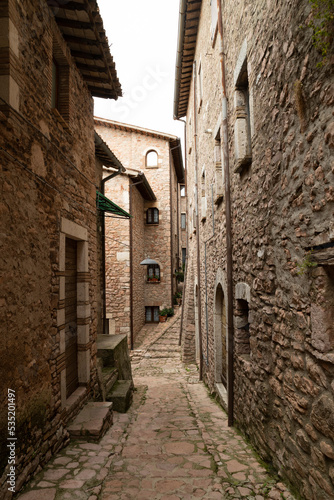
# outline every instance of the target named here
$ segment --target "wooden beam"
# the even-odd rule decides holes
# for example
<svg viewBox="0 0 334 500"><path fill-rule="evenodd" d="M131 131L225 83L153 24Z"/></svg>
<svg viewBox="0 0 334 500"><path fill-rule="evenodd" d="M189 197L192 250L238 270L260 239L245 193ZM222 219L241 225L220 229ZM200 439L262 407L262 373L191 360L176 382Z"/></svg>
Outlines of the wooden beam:
<svg viewBox="0 0 334 500"><path fill-rule="evenodd" d="M56 20L58 26L62 27L66 27L74 29L85 30L89 30L93 31L94 30L94 26L89 22L78 21L69 19L62 18L57 16L55 16L55 20Z"/></svg>
<svg viewBox="0 0 334 500"><path fill-rule="evenodd" d="M86 52L71 50L71 53L74 58L79 58L91 60L96 60L96 59L104 61L102 54L94 54Z"/></svg>
<svg viewBox="0 0 334 500"><path fill-rule="evenodd" d="M66 42L70 44L71 43L83 45L92 46L99 46L100 44L100 42L96 40L89 39L80 37L76 37L71 35L63 34L63 36Z"/></svg>
<svg viewBox="0 0 334 500"><path fill-rule="evenodd" d="M97 73L102 73L107 74L107 70L105 67L92 65L85 64L77 62L76 65L78 68L79 69L83 71Z"/></svg>

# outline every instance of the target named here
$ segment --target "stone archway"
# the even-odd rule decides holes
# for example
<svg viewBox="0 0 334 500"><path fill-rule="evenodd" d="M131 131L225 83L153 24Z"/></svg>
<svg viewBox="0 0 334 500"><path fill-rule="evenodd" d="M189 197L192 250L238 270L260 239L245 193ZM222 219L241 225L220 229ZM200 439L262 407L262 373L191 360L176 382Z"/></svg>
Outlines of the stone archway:
<svg viewBox="0 0 334 500"><path fill-rule="evenodd" d="M227 393L228 371L228 361L227 310L227 297L226 290L227 290L225 277L223 271L219 268L216 275L214 305L214 328L215 350L215 386L223 406L227 409Z"/></svg>

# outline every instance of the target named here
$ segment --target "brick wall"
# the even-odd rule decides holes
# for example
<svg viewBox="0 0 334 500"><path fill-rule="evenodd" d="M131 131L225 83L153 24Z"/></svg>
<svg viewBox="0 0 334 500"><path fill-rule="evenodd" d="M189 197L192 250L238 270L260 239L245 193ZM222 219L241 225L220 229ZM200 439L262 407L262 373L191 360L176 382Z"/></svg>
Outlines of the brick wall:
<svg viewBox="0 0 334 500"><path fill-rule="evenodd" d="M297 1L283 4L275 2L225 2L223 12L227 94L231 183L233 247L234 334L237 341L235 357L235 420L264 456L273 463L282 475L292 482L301 496L308 499L332 498L334 445L329 423L334 406L332 380L333 363L332 318L333 265L322 265L299 276L296 263L304 260L309 248L324 243L332 246L333 186L333 95L330 66L316 67L321 58L313 46L311 29L299 29L310 20L310 5ZM222 361L219 351L224 333L214 320L217 313L217 291L220 285L226 308L225 200L218 197L216 138L221 124L221 84L219 57L219 39L211 43L211 16L209 2L203 2L195 56L197 67L201 64L203 94L202 105L194 106L194 88L192 83L187 116L188 188L188 224L192 225L195 193L194 117L198 122L198 186L205 165L205 191L208 203L206 217L200 224L200 244L203 353L209 364L203 363L205 381L211 390L220 394L222 403L226 406L226 392L219 380ZM244 109L238 89L245 88L245 63L247 67L252 158L251 164L240 168L240 152L245 145L242 124ZM194 232L190 230L189 247L189 280L196 281L196 241ZM327 249L327 264L333 259L333 250ZM214 200L214 231L211 205ZM199 202L200 219L202 207L200 195ZM245 313L245 302L250 311Z"/></svg>
<svg viewBox="0 0 334 500"><path fill-rule="evenodd" d="M7 387L16 390L16 490L68 440L66 424L96 387L95 361L96 317L98 285L96 279L99 267L96 245L96 202L93 111L93 100L73 61L45 2L33 0L24 3L9 2L9 9L1 8L1 22L9 26L11 47L1 46L0 51L10 56L10 69L3 72L12 75L8 95L2 94L0 133L1 157L1 242L2 278L0 308L2 330L1 341L1 407L5 409L7 402ZM85 386L71 406L66 406L66 395L63 390L65 378L64 343L64 257L63 246L69 228L74 229L82 240L84 262L79 265L78 285L82 293L78 300L81 307L80 344L80 380ZM52 112L50 89L53 46L57 42L70 69L69 112L66 120ZM10 498L6 482L7 449L5 445L7 434L6 412L1 411L1 497ZM5 36L0 43L7 44Z"/></svg>
<svg viewBox="0 0 334 500"><path fill-rule="evenodd" d="M144 173L156 197L156 201L141 200L137 193L137 188L131 188L133 193L132 221L133 231L133 270L135 274L133 280L134 315L133 319L134 335L138 332L145 318L145 306L158 306L162 308L172 306L172 295L175 291L176 283L172 273L177 267L178 242L177 219L177 180L173 164L169 165L171 160L169 140L149 133L144 133L134 128L129 129L124 125L96 119L95 125L97 131L119 159L130 175L137 175L139 170ZM157 261L160 267L161 278L160 283L146 282L146 276L147 270L145 266L140 266L140 262L147 256ZM120 204L125 210L127 194L124 199L119 198L121 191L112 180L109 187L108 196ZM123 312L127 306L124 302L119 306L111 305L113 318L122 318L118 323L127 326L130 319L129 315L123 320ZM159 224L146 224L146 209L156 207L159 211ZM146 167L146 155L151 149L158 153L158 164L156 168ZM171 232L171 191L173 200L172 205L173 222ZM118 224L113 222L113 228ZM119 225L126 224L120 221Z"/></svg>

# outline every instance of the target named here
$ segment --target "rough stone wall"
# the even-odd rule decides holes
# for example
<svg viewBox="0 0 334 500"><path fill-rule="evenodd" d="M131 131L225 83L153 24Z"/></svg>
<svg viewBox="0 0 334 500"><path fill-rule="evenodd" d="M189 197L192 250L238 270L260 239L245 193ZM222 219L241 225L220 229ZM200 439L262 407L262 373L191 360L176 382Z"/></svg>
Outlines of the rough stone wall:
<svg viewBox="0 0 334 500"><path fill-rule="evenodd" d="M145 255L157 261L160 265L161 283L145 283L144 295L145 299L145 306L172 307L171 250L170 203L170 148L168 140L153 135L140 133L139 131L127 129L121 126L115 126L111 123L96 120L96 129L122 163L125 168L141 170L145 175L157 199L153 202L145 201L145 210L150 207L157 207L159 211L159 225L145 223L144 227ZM155 150L158 154L158 168L145 168L146 153L151 150ZM146 212L143 219L146 221Z"/></svg>
<svg viewBox="0 0 334 500"><path fill-rule="evenodd" d="M131 187L132 196L131 209L131 214L133 217L131 221L132 229L132 263L133 311L133 340L134 342L138 333L145 323L145 302L144 297L145 293L146 273L146 267L139 264L145 259L145 201L139 192L137 187Z"/></svg>
<svg viewBox="0 0 334 500"><path fill-rule="evenodd" d="M2 330L0 351L1 403L1 498L10 498L7 481L8 464L4 470L7 460L7 388L14 389L16 397L16 490L67 441L65 426L69 416L78 410L95 386L96 290L96 275L98 271L96 248L96 221L93 101L76 68L44 1L32 0L24 3L10 2L10 22L7 9L1 5L2 22L13 24L18 37L18 45L9 49L11 70L15 80L10 89L15 88L17 100L8 104L1 100L0 142L1 166L1 286L0 309ZM72 408L64 409L61 402L61 377L64 370L60 347L60 333L62 328L63 306L59 300L62 276L59 270L60 228L64 218L87 230L89 272L85 275L91 308L89 315L89 342L82 350L90 353L90 378ZM68 61L70 68L70 114L67 124L51 111L50 85L52 66L52 38L57 39ZM9 51L2 44L7 42L5 37L1 39L1 53Z"/></svg>
<svg viewBox="0 0 334 500"><path fill-rule="evenodd" d="M105 224L106 232L105 254L106 256L106 311L109 322L109 334L127 334L130 340L130 229L130 221L127 219L111 217L114 214L106 214ZM125 175L118 175L105 183L105 196L129 213L130 209L129 188L129 178ZM106 170L104 176L109 174Z"/></svg>
<svg viewBox="0 0 334 500"><path fill-rule="evenodd" d="M272 1L225 2L223 12L229 136L233 238L233 275L235 326L235 338L241 339L242 299L248 303L249 348L235 351L235 418L237 423L252 440L265 458L272 461L281 474L289 479L302 497L309 499L331 499L334 494L334 447L331 421L334 407L333 392L333 267L322 265L299 276L296 261L302 262L310 246L315 248L314 255L317 259L317 244L333 244L333 90L329 65L316 67L321 58L313 46L311 29L300 29L310 17L309 3L297 1L284 3ZM198 134L198 185L205 164L205 189L208 202L206 216L199 225L200 236L203 355L208 358L208 366L204 363L204 378L213 392L217 390L216 369L217 357L214 321L217 279L225 280L225 201L217 199L215 141L221 107L221 86L219 56L219 39L211 43L211 16L209 2L203 2L196 51L196 64L201 63L203 79L203 97L201 107L197 106ZM243 146L238 119L240 97L236 91L236 81L240 70L247 55L252 158L251 165L236 173L238 151L234 145ZM192 84L187 117L188 187L189 204L188 223L192 224L195 180L194 131L194 88ZM189 234L189 255L195 255L194 233ZM213 190L215 226L213 231L211 206L212 186ZM208 297L208 330L206 334L206 290ZM333 259L333 247L326 250ZM196 273L196 267L189 266L190 271ZM212 136L204 132L211 128Z"/></svg>

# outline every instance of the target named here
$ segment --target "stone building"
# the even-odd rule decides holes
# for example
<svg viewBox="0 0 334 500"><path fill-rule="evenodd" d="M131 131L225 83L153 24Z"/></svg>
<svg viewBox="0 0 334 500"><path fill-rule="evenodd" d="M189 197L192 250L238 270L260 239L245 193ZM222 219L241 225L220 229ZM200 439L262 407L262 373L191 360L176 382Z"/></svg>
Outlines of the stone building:
<svg viewBox="0 0 334 500"><path fill-rule="evenodd" d="M122 94L96 1L62 2L35 0L23 2L4 0L0 6L0 41L1 63L0 81L1 229L1 282L0 305L1 322L0 351L1 407L0 417L1 453L0 498L8 498L68 440L67 423L97 390L96 367L96 343L98 312L101 307L101 262L97 220L96 192L101 186L101 169L95 159L93 96L116 99ZM8 425L7 416L8 401L15 406L15 419ZM15 455L14 470L10 468L8 438L13 438L11 455Z"/></svg>
<svg viewBox="0 0 334 500"><path fill-rule="evenodd" d="M334 498L334 388L333 384L334 362L334 233L333 212L334 190L333 150L334 146L332 51L325 61L314 45L310 23L317 22L310 3L297 0L285 2L255 0L251 2L181 0L174 111L175 119L186 117L186 164L188 248L185 301L182 328L183 357L185 361L197 360L202 378L228 411L230 424L234 423L248 436L265 459L272 462L281 475L289 481L303 498L316 500Z"/></svg>
<svg viewBox="0 0 334 500"><path fill-rule="evenodd" d="M146 322L159 322L159 309L173 306L173 298L177 287L175 271L182 268L182 250L180 232L181 204L180 187L184 180L184 173L180 140L174 136L126 124L95 117L95 127L97 132L112 149L127 171L105 185L105 192L115 203L119 204L133 216L129 221L111 218L106 221L106 274L107 316L109 320L109 334L127 333L131 348L138 332ZM156 262L147 266L140 263L148 257ZM105 169L104 176L109 174Z"/></svg>

